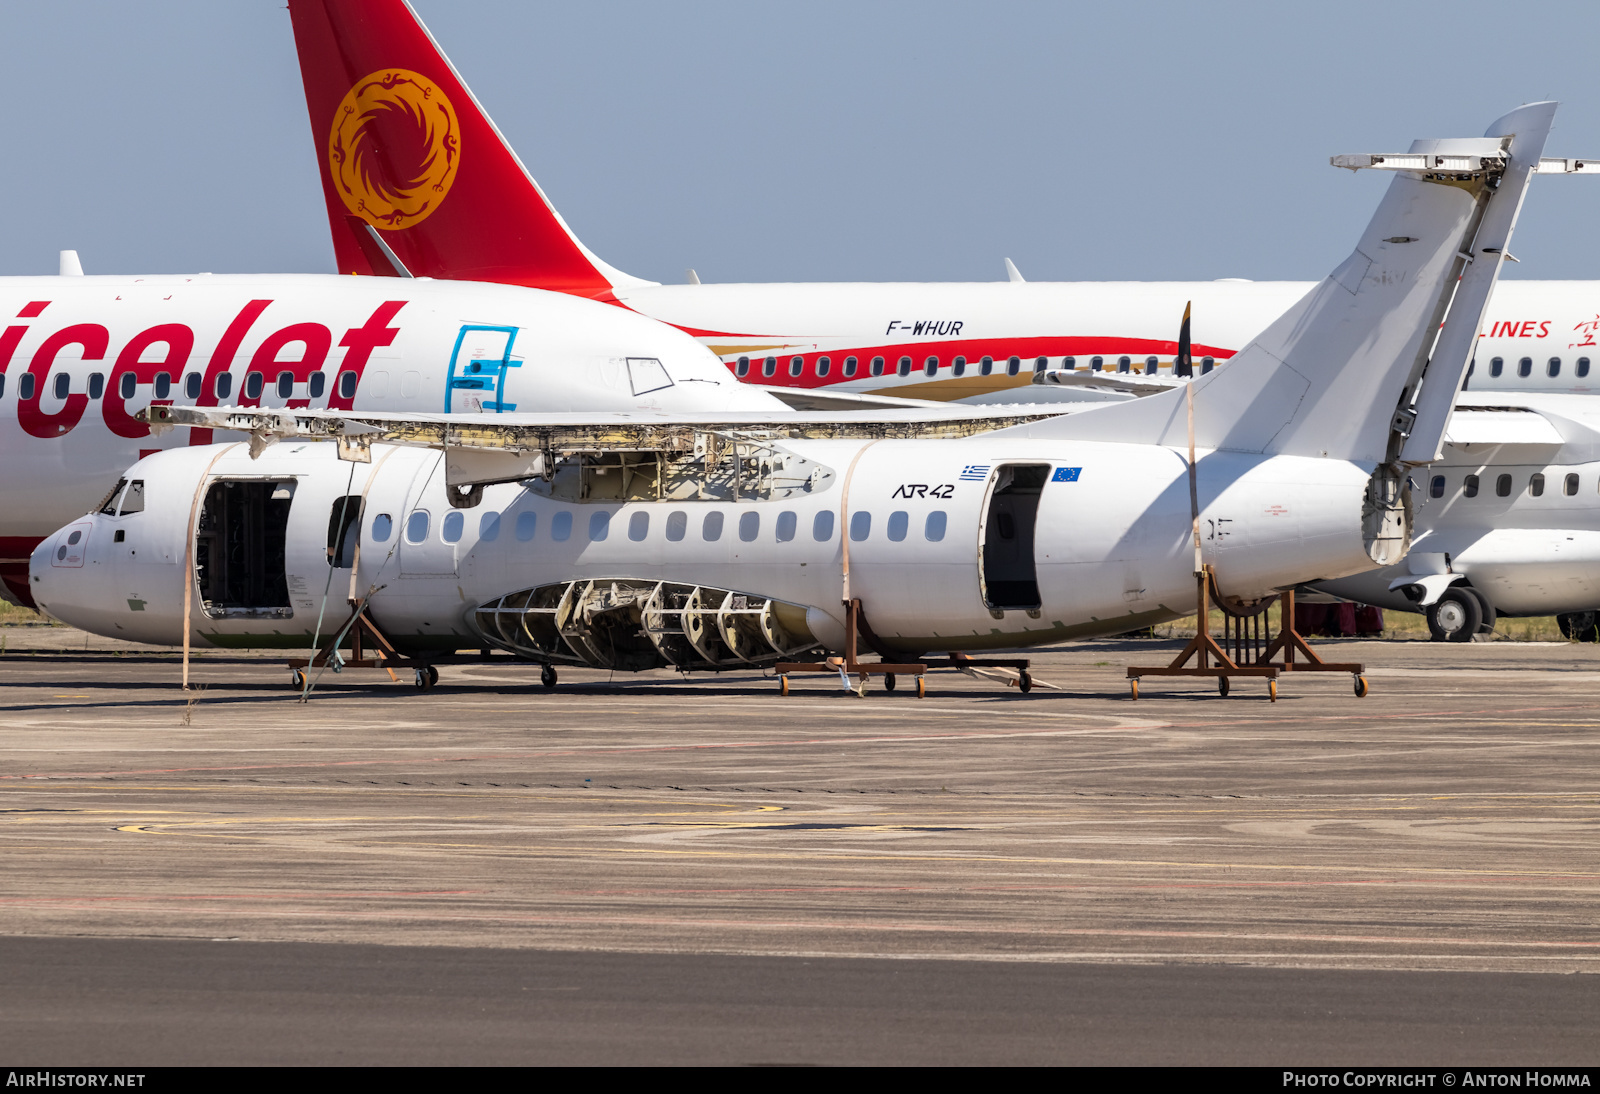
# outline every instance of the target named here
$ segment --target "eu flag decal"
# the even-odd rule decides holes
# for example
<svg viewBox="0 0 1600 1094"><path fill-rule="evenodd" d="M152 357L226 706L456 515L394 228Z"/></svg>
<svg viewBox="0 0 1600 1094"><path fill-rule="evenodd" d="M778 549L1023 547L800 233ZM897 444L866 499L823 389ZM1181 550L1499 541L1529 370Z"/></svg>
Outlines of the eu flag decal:
<svg viewBox="0 0 1600 1094"><path fill-rule="evenodd" d="M1075 482L1079 480L1080 474L1082 469L1079 467L1056 467L1051 482Z"/></svg>

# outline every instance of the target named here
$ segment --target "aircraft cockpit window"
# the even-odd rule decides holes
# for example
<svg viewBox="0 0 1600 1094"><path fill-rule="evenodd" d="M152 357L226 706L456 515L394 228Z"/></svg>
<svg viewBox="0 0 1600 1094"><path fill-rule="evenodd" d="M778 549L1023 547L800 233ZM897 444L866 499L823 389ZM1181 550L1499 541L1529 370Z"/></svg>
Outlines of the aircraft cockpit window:
<svg viewBox="0 0 1600 1094"><path fill-rule="evenodd" d="M887 522L886 531L888 539L893 542L902 542L906 537L909 524L909 516L906 510L899 510L891 512Z"/></svg>
<svg viewBox="0 0 1600 1094"><path fill-rule="evenodd" d="M1007 376L1016 376L1020 371L1020 358L1016 356L1009 356L1007 363Z"/></svg>
<svg viewBox="0 0 1600 1094"><path fill-rule="evenodd" d="M352 370L347 370L340 373L338 384L338 391L341 398L348 400L353 398L357 389L357 374Z"/></svg>
<svg viewBox="0 0 1600 1094"><path fill-rule="evenodd" d="M203 384L203 376L198 372L190 372L185 379L185 397L190 400L197 400L201 395Z"/></svg>
<svg viewBox="0 0 1600 1094"><path fill-rule="evenodd" d="M419 509L412 512L406 524L405 538L408 543L415 544L421 544L426 540L430 524L430 515L428 511Z"/></svg>
<svg viewBox="0 0 1600 1094"><path fill-rule="evenodd" d="M687 527L687 513L681 510L677 510L668 514L665 529L666 538L672 542L680 542L685 538Z"/></svg>
<svg viewBox="0 0 1600 1094"><path fill-rule="evenodd" d="M1446 481L1444 475L1436 475L1432 477L1430 484L1430 497L1435 499L1442 498L1445 492Z"/></svg>
<svg viewBox="0 0 1600 1094"><path fill-rule="evenodd" d="M88 397L92 400L96 401L100 400L103 394L104 386L104 378L103 374L97 372L90 375L88 381Z"/></svg>
<svg viewBox="0 0 1600 1094"><path fill-rule="evenodd" d="M326 375L319 371L311 374L308 381L308 395L312 398L319 398L324 394L326 382Z"/></svg>
<svg viewBox="0 0 1600 1094"><path fill-rule="evenodd" d="M956 377L960 377L964 375L966 364L966 357L958 355L953 359L952 366L952 375Z"/></svg>
<svg viewBox="0 0 1600 1094"><path fill-rule="evenodd" d="M253 400L259 399L262 393L264 385L264 378L261 372L250 371L246 373L243 388L243 394L245 398Z"/></svg>
<svg viewBox="0 0 1600 1094"><path fill-rule="evenodd" d="M1575 372L1578 377L1583 378L1588 376L1590 368L1590 358L1586 357L1581 357L1577 360Z"/></svg>
<svg viewBox="0 0 1600 1094"><path fill-rule="evenodd" d="M724 522L724 514L718 509L705 514L702 527L702 538L707 542L715 542L719 540L722 534Z"/></svg>
<svg viewBox="0 0 1600 1094"><path fill-rule="evenodd" d="M1500 497L1507 497L1511 494L1512 478L1511 474L1502 474L1497 477L1496 484L1496 495Z"/></svg>
<svg viewBox="0 0 1600 1094"><path fill-rule="evenodd" d="M1463 497L1472 498L1477 496L1479 489L1479 476L1475 475L1468 475L1464 477L1463 488Z"/></svg>
<svg viewBox="0 0 1600 1094"><path fill-rule="evenodd" d="M220 402L227 400L231 396L232 382L232 377L230 373L221 373L216 378L214 384L215 398Z"/></svg>
<svg viewBox="0 0 1600 1094"><path fill-rule="evenodd" d="M172 383L170 374L163 372L156 374L153 386L153 396L157 399L165 399L170 396Z"/></svg>
<svg viewBox="0 0 1600 1094"><path fill-rule="evenodd" d="M647 538L649 527L649 513L641 510L632 514L629 521L628 534L629 539L634 542L642 542Z"/></svg>
<svg viewBox="0 0 1600 1094"><path fill-rule="evenodd" d="M844 363L843 369L843 373L846 378L850 378L856 375L858 364L857 358L853 356L847 356Z"/></svg>
<svg viewBox="0 0 1600 1094"><path fill-rule="evenodd" d="M834 526L834 512L830 509L818 511L814 516L812 534L815 542L828 542L832 538Z"/></svg>
<svg viewBox="0 0 1600 1094"><path fill-rule="evenodd" d="M754 542L758 536L760 528L760 513L753 511L747 511L741 515L739 522L739 538L744 542Z"/></svg>
<svg viewBox="0 0 1600 1094"><path fill-rule="evenodd" d="M790 361L789 366L789 375L794 378L800 377L804 367L804 358L801 356L793 356Z"/></svg>
<svg viewBox="0 0 1600 1094"><path fill-rule="evenodd" d="M674 386L674 382L659 359L629 357L626 361L632 393L637 396Z"/></svg>
<svg viewBox="0 0 1600 1094"><path fill-rule="evenodd" d="M1490 363L1490 376L1497 378L1502 375L1504 367L1504 359L1500 357L1493 357Z"/></svg>
<svg viewBox="0 0 1600 1094"><path fill-rule="evenodd" d="M588 533L590 542L602 542L608 538L611 513L603 510L592 513L589 520Z"/></svg>
<svg viewBox="0 0 1600 1094"><path fill-rule="evenodd" d="M825 377L829 374L831 366L831 358L825 355L819 357L816 362L815 369L815 375L819 378Z"/></svg>
<svg viewBox="0 0 1600 1094"><path fill-rule="evenodd" d="M54 394L57 399L66 399L70 392L70 378L67 373L62 372L56 374L54 385Z"/></svg>
<svg viewBox="0 0 1600 1094"><path fill-rule="evenodd" d="M142 512L145 507L145 484L143 480L131 480L123 495L119 507L119 515L127 515Z"/></svg>
<svg viewBox="0 0 1600 1094"><path fill-rule="evenodd" d="M533 540L537 529L537 513L530 511L519 513L516 524L516 537L519 542L529 542Z"/></svg>
<svg viewBox="0 0 1600 1094"><path fill-rule="evenodd" d="M1545 476L1541 473L1535 473L1530 477L1529 489L1530 495L1534 497L1539 497L1543 495L1545 484Z"/></svg>
<svg viewBox="0 0 1600 1094"><path fill-rule="evenodd" d="M851 515L849 530L851 540L857 542L864 541L870 534L872 519L870 512L864 511L857 511Z"/></svg>
<svg viewBox="0 0 1600 1094"><path fill-rule="evenodd" d="M1560 372L1562 362L1560 357L1553 357L1549 359L1547 367L1547 373L1549 377L1557 377Z"/></svg>
<svg viewBox="0 0 1600 1094"><path fill-rule="evenodd" d="M939 365L939 358L936 356L928 356L924 363L924 371L927 376L932 376L936 375Z"/></svg>
<svg viewBox="0 0 1600 1094"><path fill-rule="evenodd" d="M392 533L393 525L392 517L385 513L381 513L373 518L371 533L373 541L378 543L387 542Z"/></svg>
<svg viewBox="0 0 1600 1094"><path fill-rule="evenodd" d="M18 389L18 396L21 401L30 401L34 396L36 384L34 376L30 373L24 373L19 381Z"/></svg>
<svg viewBox="0 0 1600 1094"><path fill-rule="evenodd" d="M742 378L746 377L749 372L750 362L748 356L740 356L737 361L735 372L737 377Z"/></svg>
<svg viewBox="0 0 1600 1094"><path fill-rule="evenodd" d="M464 527L464 516L459 510L453 510L445 515L441 523L441 539L447 543L456 543L460 541L463 535Z"/></svg>
<svg viewBox="0 0 1600 1094"><path fill-rule="evenodd" d="M938 510L928 513L925 522L924 536L930 542L941 542L945 536L947 525L947 515L945 511Z"/></svg>
<svg viewBox="0 0 1600 1094"><path fill-rule="evenodd" d="M980 374L984 376L990 375L993 370L993 358L986 355L981 359L980 366Z"/></svg>
<svg viewBox="0 0 1600 1094"><path fill-rule="evenodd" d="M115 485L101 503L97 510L101 515L113 516L117 515L116 503L127 482L125 478L117 480Z"/></svg>
<svg viewBox="0 0 1600 1094"><path fill-rule="evenodd" d="M901 356L897 364L897 372L899 376L904 377L909 376L912 368L912 359L908 356Z"/></svg>
<svg viewBox="0 0 1600 1094"><path fill-rule="evenodd" d="M289 399L293 395L294 379L292 372L282 370L278 375L276 382L276 389L278 397L284 399Z"/></svg>
<svg viewBox="0 0 1600 1094"><path fill-rule="evenodd" d="M1525 379L1531 375L1532 367L1532 357L1522 357L1518 363L1518 376Z"/></svg>
<svg viewBox="0 0 1600 1094"><path fill-rule="evenodd" d="M1565 476L1564 485L1564 493L1568 496L1574 496L1578 493L1579 487L1579 475L1575 473L1570 473Z"/></svg>
<svg viewBox="0 0 1600 1094"><path fill-rule="evenodd" d="M775 534L778 542L789 542L795 538L797 523L797 517L793 510L785 510L779 514L775 523Z"/></svg>

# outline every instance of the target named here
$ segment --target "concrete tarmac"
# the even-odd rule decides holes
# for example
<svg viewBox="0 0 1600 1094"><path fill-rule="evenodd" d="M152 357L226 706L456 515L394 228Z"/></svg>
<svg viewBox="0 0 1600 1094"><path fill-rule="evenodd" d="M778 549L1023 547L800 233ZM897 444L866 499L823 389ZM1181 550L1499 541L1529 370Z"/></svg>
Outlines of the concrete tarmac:
<svg viewBox="0 0 1600 1094"><path fill-rule="evenodd" d="M808 978L816 1003L830 978L792 968L903 969L936 996L967 1000L960 1034L896 1041L894 1029L944 1027L885 998L847 1013L862 1039L927 1046L921 1056L862 1055L820 1018L808 1043L753 1040L746 1023L728 1023L722 1049L692 1058L733 1062L1045 1059L1199 1061L1120 1041L1111 1056L1037 1054L978 1035L1011 982L1045 985L1016 996L1043 1009L1032 1039L1042 1048L1069 1046L1048 1015L1123 1014L1162 1045L1212 1045L1206 1062L1375 1062L1410 1043L1412 1061L1594 1063L1600 874L1600 651L1572 645L1324 642L1329 659L1366 661L1372 695L1356 700L1347 675L1287 677L1274 704L1260 684L1240 683L1226 700L1203 682L1149 680L1132 703L1122 668L1170 660L1177 642L1079 642L1036 655L1036 676L1065 690L1018 690L942 672L928 694L846 694L824 676L801 680L787 700L760 674L620 676L565 669L554 692L509 658L448 665L430 693L375 673L325 675L308 704L297 702L273 659L210 654L195 661L198 701L184 701L173 656L124 647L79 648L47 633L10 636L0 670L0 824L6 855L0 937L68 947L66 962L109 971L163 963L160 939L208 954L246 951L192 940L238 939L265 969L315 966L318 942L330 968L374 953L473 952L454 967L500 960L560 970L588 953L618 1000L640 987L635 1016L595 1034L621 1052L627 1029L656 1030L642 987L690 957L710 985L732 978L779 1000ZM1278 1037L1310 977L1345 986L1315 1036ZM1243 992L1261 1011L1138 1007L1138 999L1222 999ZM644 1031L634 1062L690 1059L651 1051ZM11 1045L22 1027L5 1017L0 1034ZM238 1012L261 1003L236 992Z"/></svg>

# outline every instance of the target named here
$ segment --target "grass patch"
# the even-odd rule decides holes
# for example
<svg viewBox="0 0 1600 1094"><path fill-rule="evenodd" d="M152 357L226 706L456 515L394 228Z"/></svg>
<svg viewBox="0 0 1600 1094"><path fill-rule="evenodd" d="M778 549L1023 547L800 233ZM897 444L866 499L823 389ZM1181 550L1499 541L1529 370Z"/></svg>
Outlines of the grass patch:
<svg viewBox="0 0 1600 1094"><path fill-rule="evenodd" d="M46 619L34 610L18 606L6 601L0 601L0 626L39 625L62 626Z"/></svg>

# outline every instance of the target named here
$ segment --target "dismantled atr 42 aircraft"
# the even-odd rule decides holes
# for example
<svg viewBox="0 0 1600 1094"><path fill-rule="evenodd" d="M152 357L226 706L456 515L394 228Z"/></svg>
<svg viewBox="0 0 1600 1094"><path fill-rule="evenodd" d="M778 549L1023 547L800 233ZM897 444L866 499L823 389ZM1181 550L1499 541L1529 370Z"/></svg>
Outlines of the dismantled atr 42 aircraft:
<svg viewBox="0 0 1600 1094"><path fill-rule="evenodd" d="M777 664L811 651L841 651L862 633L886 658L1004 649L1129 630L1189 613L1198 569L1209 566L1221 596L1247 603L1308 581L1343 577L1400 561L1411 539L1409 469L1437 459L1484 311L1555 110L1537 103L1500 118L1482 139L1419 141L1406 156L1338 157L1336 165L1393 169L1397 175L1351 256L1224 368L1166 393L1071 413L877 411L869 415L686 413L426 415L151 407L148 422L245 432L250 442L162 452L135 465L100 509L48 539L32 557L33 596L52 616L96 632L171 644L308 646L327 633L328 601L350 599L429 680L428 656L472 646L499 648L545 664L725 669Z"/></svg>

